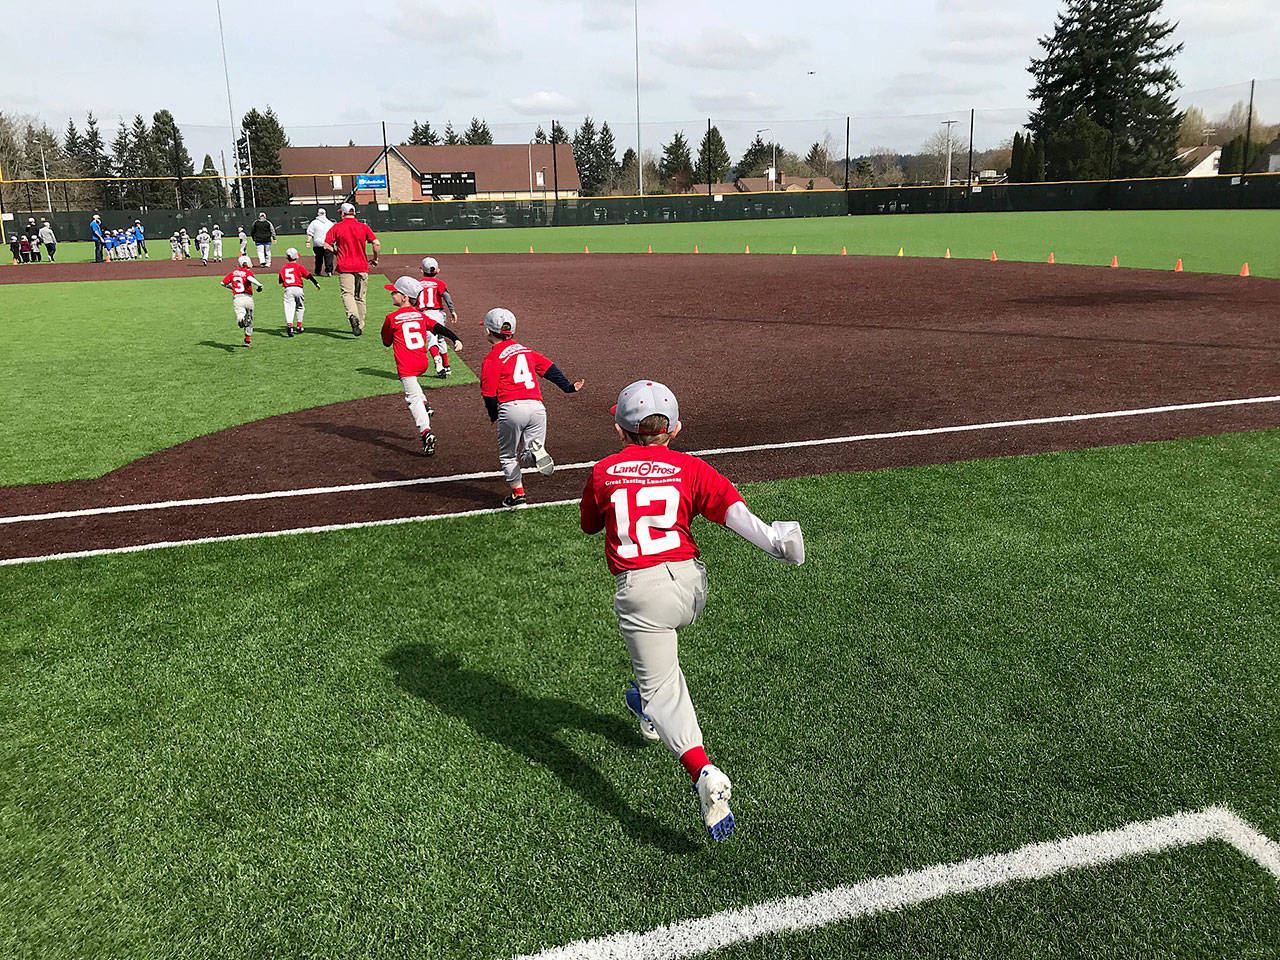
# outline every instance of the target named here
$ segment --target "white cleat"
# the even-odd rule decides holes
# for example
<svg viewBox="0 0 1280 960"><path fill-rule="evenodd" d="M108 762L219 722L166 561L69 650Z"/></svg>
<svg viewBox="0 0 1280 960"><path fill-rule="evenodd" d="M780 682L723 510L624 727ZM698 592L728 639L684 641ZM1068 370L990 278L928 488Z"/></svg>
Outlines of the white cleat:
<svg viewBox="0 0 1280 960"><path fill-rule="evenodd" d="M553 475L555 467L554 460L541 443L534 441L529 444L528 450L532 455L535 468L542 474L546 476Z"/></svg>
<svg viewBox="0 0 1280 960"><path fill-rule="evenodd" d="M731 794L732 786L728 777L714 764L707 764L700 770L696 788L699 797L702 819L711 838L717 841L723 841L731 835L735 826L735 821L728 804Z"/></svg>

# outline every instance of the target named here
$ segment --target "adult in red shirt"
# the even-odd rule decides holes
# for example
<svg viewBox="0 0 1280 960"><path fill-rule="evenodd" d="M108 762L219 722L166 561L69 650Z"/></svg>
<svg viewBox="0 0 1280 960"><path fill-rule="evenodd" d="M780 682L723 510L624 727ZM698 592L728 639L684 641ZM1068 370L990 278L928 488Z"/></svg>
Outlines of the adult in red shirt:
<svg viewBox="0 0 1280 960"><path fill-rule="evenodd" d="M623 389L614 408L615 430L627 446L594 465L583 492L580 509L580 526L587 535L604 531L606 562L618 581L614 607L636 677L625 695L626 706L639 721L641 734L652 741L660 738L691 776L698 792L703 823L712 839L725 840L734 830L734 818L728 807L732 783L707 757L700 728L678 659L677 630L692 624L705 607L708 579L690 530L693 518L700 514L731 529L778 560L799 565L805 561L803 534L797 522L778 522L766 526L747 507L731 482L703 460L668 448L681 429L678 402L672 392L660 382L640 380Z"/></svg>
<svg viewBox="0 0 1280 960"><path fill-rule="evenodd" d="M571 383L551 360L514 340L516 318L512 312L502 307L489 310L482 321L492 347L481 366L481 390L491 422L497 423L499 461L511 492L502 502L503 507L521 507L527 503L522 476L522 467L534 467L547 477L554 473L554 460L545 448L547 417L537 377L545 377L567 393L577 393L586 384L583 378Z"/></svg>
<svg viewBox="0 0 1280 960"><path fill-rule="evenodd" d="M455 333L443 324L424 314L416 305L422 294L422 284L408 276L403 276L384 288L392 292L392 302L396 309L385 317L381 332L382 343L392 348L398 374L404 389L405 399L420 434L425 456L434 456L437 440L431 429L430 416L432 412L426 402L425 394L417 378L430 369L433 360L428 350L431 335L450 339L459 353L463 346Z"/></svg>
<svg viewBox="0 0 1280 960"><path fill-rule="evenodd" d="M350 202L341 205L341 220L329 229L325 237L324 250L336 253L335 265L338 272L340 293L353 335L362 336L366 313L366 299L369 267L376 266L381 244L368 225L356 219L355 208ZM373 254L371 259L366 256L366 243L372 244Z"/></svg>

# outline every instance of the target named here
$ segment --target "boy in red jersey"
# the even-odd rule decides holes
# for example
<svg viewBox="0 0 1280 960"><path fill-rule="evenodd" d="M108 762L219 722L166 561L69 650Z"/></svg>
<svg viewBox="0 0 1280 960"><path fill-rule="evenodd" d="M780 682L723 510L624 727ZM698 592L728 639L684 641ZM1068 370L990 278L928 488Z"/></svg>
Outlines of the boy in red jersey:
<svg viewBox="0 0 1280 960"><path fill-rule="evenodd" d="M254 308L253 289L254 285L261 291L262 285L253 274L249 257L240 256L237 267L223 277L222 285L233 293L233 306L238 326L244 329L244 346L249 346L251 342Z"/></svg>
<svg viewBox="0 0 1280 960"><path fill-rule="evenodd" d="M303 285L304 280L309 280L319 290L318 280L299 261L299 252L291 247L286 250L287 263L278 273L279 282L283 287L283 305L287 328L287 335L291 338L295 336L295 318L297 334L303 332L303 320L305 308Z"/></svg>
<svg viewBox="0 0 1280 960"><path fill-rule="evenodd" d="M537 378L544 376L567 393L577 393L586 384L583 378L571 383L551 360L515 341L516 317L506 308L494 308L486 314L482 322L493 347L482 363L481 390L491 422L497 423L499 460L511 492L502 502L503 507L522 507L527 502L522 479L522 467L534 467L548 477L554 473L554 461L545 448L547 424L546 411Z"/></svg>
<svg viewBox="0 0 1280 960"><path fill-rule="evenodd" d="M589 535L604 531L607 566L618 580L614 606L636 676L625 696L626 707L639 719L641 733L648 739L661 739L694 780L703 822L713 840L724 840L733 832L734 820L729 805L731 782L707 757L701 732L678 659L677 630L693 623L702 611L707 598L707 576L689 525L697 514L729 528L776 559L799 566L806 560L803 535L798 522L763 523L748 509L732 483L703 460L668 448L681 429L677 399L665 385L642 379L623 389L614 408L615 428L626 447L594 465L581 500L581 529Z"/></svg>
<svg viewBox="0 0 1280 960"><path fill-rule="evenodd" d="M433 456L436 449L436 438L430 427L430 410L426 403L426 398L417 378L430 369L431 359L427 349L427 334L434 332L449 338L458 352L462 351L462 343L452 330L424 315L415 305L422 293L421 285L411 277L402 276L393 284L385 285L385 289L392 292L392 301L396 309L386 316L381 332L382 342L393 349L398 374L402 382L406 402L420 434L425 456Z"/></svg>
<svg viewBox="0 0 1280 960"><path fill-rule="evenodd" d="M418 304L419 308L428 316L438 322L448 322L457 326L458 320L452 297L443 278L438 276L439 268L437 261L431 257L426 257L421 262L422 276L419 281L423 288L423 294ZM444 339L433 335L428 337L428 348L435 364L435 373L438 378L447 378L451 373L447 344Z"/></svg>

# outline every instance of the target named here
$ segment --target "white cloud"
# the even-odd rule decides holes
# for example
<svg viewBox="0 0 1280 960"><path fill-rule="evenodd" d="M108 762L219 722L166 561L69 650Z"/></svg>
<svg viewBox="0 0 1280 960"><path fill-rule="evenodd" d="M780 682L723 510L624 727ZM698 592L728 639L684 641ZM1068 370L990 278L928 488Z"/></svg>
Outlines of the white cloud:
<svg viewBox="0 0 1280 960"><path fill-rule="evenodd" d="M757 69L772 64L785 56L798 53L807 47L807 43L797 38L776 33L763 33L705 28L693 37L660 45L656 52L660 58L676 66L700 69L727 70Z"/></svg>
<svg viewBox="0 0 1280 960"><path fill-rule="evenodd" d="M745 115L761 115L780 107L779 102L773 98L750 91L715 91L690 95L690 100L696 107L713 112L721 112L738 116Z"/></svg>
<svg viewBox="0 0 1280 960"><path fill-rule="evenodd" d="M519 113L530 116L547 116L575 112L580 108L577 101L563 94L552 91L541 90L528 95L512 99L508 102Z"/></svg>
<svg viewBox="0 0 1280 960"><path fill-rule="evenodd" d="M430 59L425 52L428 46L437 49L444 58L464 57L483 58L501 57L508 60L516 56L517 52L504 36L503 26L510 23L509 18L500 18L488 0L472 0L459 4L433 0L429 2L412 2L400 0L397 15L389 19L387 29L401 40L406 32L424 53L424 59Z"/></svg>

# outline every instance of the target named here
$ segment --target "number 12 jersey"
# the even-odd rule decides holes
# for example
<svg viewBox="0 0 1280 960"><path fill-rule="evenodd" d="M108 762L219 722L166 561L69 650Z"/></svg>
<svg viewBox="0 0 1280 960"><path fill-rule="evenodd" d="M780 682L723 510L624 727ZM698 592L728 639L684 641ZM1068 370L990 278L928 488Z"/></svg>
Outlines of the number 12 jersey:
<svg viewBox="0 0 1280 960"><path fill-rule="evenodd" d="M699 557L699 550L690 533L691 520L699 514L723 526L729 507L743 499L731 482L703 460L659 445L644 446L633 444L597 463L590 474L581 501L581 529L590 535L605 530L606 560L613 574Z"/></svg>

